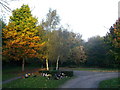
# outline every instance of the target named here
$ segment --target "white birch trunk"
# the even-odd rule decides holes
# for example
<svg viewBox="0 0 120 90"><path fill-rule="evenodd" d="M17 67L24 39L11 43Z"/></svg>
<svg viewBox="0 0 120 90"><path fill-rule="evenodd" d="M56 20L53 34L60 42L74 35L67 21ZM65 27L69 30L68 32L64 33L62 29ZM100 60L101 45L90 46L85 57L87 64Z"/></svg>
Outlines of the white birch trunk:
<svg viewBox="0 0 120 90"><path fill-rule="evenodd" d="M58 56L56 64L56 70L58 70L58 66L59 62L58 64L59 60L59 57L61 56Z"/></svg>
<svg viewBox="0 0 120 90"><path fill-rule="evenodd" d="M47 70L49 70L48 63L48 59L46 59L46 66Z"/></svg>

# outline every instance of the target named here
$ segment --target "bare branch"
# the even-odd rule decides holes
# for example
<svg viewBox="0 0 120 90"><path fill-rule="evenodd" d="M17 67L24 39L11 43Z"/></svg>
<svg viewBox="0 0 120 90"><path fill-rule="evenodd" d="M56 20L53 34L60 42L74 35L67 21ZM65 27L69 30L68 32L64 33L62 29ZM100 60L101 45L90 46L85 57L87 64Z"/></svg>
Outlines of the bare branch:
<svg viewBox="0 0 120 90"><path fill-rule="evenodd" d="M7 4L8 5L10 4L6 2L7 1L1 0L3 2Z"/></svg>
<svg viewBox="0 0 120 90"><path fill-rule="evenodd" d="M3 7L4 9L10 12L11 10L9 7L1 2L0 3Z"/></svg>

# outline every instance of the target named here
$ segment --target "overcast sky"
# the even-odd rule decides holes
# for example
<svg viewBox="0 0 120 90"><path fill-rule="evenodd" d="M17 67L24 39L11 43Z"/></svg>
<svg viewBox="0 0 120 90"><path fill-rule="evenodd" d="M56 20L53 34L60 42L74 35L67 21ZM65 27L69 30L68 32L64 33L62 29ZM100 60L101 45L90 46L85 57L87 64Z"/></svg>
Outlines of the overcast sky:
<svg viewBox="0 0 120 90"><path fill-rule="evenodd" d="M61 20L61 24L64 25L69 24L71 29L73 29L73 32L82 34L82 38L86 40L90 37L93 36L97 35L104 36L107 32L111 25L113 25L118 18L118 1L120 0L20 0L18 1L17 1L10 3L10 8L12 8L12 10L16 8L20 8L22 4L28 4L30 7L34 16L38 17L40 23L40 21L45 17L48 12L49 8L56 9L58 14L59 15Z"/></svg>

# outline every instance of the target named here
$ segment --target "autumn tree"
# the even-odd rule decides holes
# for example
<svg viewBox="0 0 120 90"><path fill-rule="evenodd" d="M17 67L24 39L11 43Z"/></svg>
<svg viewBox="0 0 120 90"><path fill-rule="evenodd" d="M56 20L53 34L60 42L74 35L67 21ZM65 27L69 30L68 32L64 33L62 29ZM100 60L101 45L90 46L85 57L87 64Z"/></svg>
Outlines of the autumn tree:
<svg viewBox="0 0 120 90"><path fill-rule="evenodd" d="M107 34L104 38L105 42L108 46L109 50L109 53L113 56L114 56L115 61L118 62L119 65L120 59L120 18L114 23L116 24L112 24L114 25L110 27L112 28L110 28L108 33Z"/></svg>
<svg viewBox="0 0 120 90"><path fill-rule="evenodd" d="M6 24L5 23L1 18L0 20L0 60L2 60L2 28L4 28Z"/></svg>
<svg viewBox="0 0 120 90"><path fill-rule="evenodd" d="M2 45L2 29L5 28L6 23L1 19L0 20L0 42ZM0 46L2 46L1 44Z"/></svg>
<svg viewBox="0 0 120 90"><path fill-rule="evenodd" d="M6 24L1 18L0 21L0 28L1 26L0 30L2 30L2 28L4 28Z"/></svg>
<svg viewBox="0 0 120 90"><path fill-rule="evenodd" d="M24 68L25 60L28 58L38 57L39 53L38 52L44 44L44 42L41 42L41 38L39 37L39 33L37 24L37 20L36 18L32 16L30 9L28 5L22 5L20 9L17 9L12 12L12 17L11 15L10 20L8 24L5 28L4 30L3 28L3 39L5 39L4 43L6 44L3 47L3 55L13 59L16 60L22 60L22 71L24 71Z"/></svg>

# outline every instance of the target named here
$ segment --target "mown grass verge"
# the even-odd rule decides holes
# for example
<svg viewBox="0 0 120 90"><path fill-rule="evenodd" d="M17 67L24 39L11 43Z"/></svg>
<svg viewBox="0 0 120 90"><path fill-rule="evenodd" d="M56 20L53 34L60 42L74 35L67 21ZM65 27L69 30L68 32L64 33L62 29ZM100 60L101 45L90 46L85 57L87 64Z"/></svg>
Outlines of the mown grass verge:
<svg viewBox="0 0 120 90"><path fill-rule="evenodd" d="M120 78L112 78L114 79L105 80L100 82L99 87L100 88L120 88Z"/></svg>
<svg viewBox="0 0 120 90"><path fill-rule="evenodd" d="M49 81L46 77L38 76L36 77L32 77L23 79L19 79L14 81L12 81L9 83L3 84L3 86L1 87L6 88L57 88L61 85L65 83L67 80L72 79L69 77L58 80L50 79Z"/></svg>
<svg viewBox="0 0 120 90"><path fill-rule="evenodd" d="M83 71L87 71L100 72L120 72L120 69L116 69L108 68L60 68L63 69L74 70Z"/></svg>
<svg viewBox="0 0 120 90"><path fill-rule="evenodd" d="M40 68L32 67L25 67L25 71L23 72L21 71L21 67L10 67L8 68L2 69L2 81L3 81L16 77L20 76L26 73L27 72L32 71L36 71L34 70L38 69Z"/></svg>

